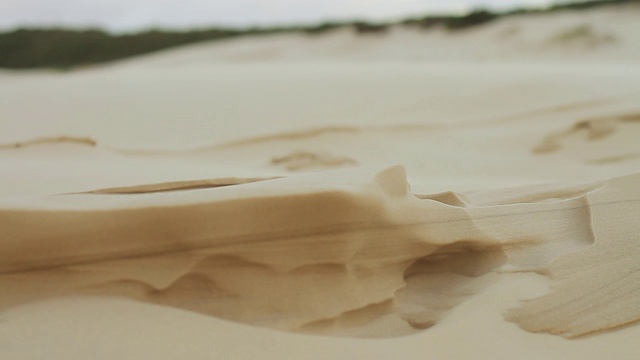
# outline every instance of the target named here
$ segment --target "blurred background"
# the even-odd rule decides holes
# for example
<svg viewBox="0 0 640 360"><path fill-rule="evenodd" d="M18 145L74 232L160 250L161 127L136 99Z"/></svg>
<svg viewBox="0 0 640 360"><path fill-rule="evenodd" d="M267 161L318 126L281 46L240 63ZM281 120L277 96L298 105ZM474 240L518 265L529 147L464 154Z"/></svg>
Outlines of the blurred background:
<svg viewBox="0 0 640 360"><path fill-rule="evenodd" d="M61 70L113 61L194 43L217 41L225 45L216 52L210 49L207 61L220 62L293 60L297 61L384 60L402 61L559 60L584 61L595 60L638 61L640 57L640 9L640 0L559 1L543 0L299 0L161 0L3 0L0 7L0 67L13 69L46 68ZM275 34L257 48L251 44L231 46L229 41ZM366 42L352 43L354 36L368 37Z"/></svg>

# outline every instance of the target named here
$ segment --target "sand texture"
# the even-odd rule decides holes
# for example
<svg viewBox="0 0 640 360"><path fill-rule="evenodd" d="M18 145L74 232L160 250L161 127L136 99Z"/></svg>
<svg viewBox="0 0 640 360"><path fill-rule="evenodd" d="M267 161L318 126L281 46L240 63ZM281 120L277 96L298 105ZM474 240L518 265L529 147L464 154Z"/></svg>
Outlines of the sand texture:
<svg viewBox="0 0 640 360"><path fill-rule="evenodd" d="M377 37L356 38L340 30L315 37L292 35L243 39L184 48L103 67L67 73L0 71L0 359L425 359L640 359L640 77L636 7L549 15L547 22L535 17L516 17L458 34L417 34L405 29ZM494 58L479 62L451 49L469 49L473 41L492 43ZM588 22L591 30L567 34L567 29ZM530 61L519 61L514 54L536 54ZM497 43L494 34L510 37L507 45ZM450 46L438 53L436 45Z"/></svg>

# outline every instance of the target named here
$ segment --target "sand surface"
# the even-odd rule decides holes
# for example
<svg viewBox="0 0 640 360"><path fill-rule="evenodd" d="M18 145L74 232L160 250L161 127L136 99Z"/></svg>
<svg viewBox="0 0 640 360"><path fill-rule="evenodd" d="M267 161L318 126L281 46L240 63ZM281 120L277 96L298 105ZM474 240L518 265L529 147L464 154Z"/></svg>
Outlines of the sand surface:
<svg viewBox="0 0 640 360"><path fill-rule="evenodd" d="M396 30L382 38L358 38L341 31L313 38L291 35L199 45L93 69L67 73L0 73L0 359L425 359L636 359L640 357L640 116L640 68L634 7L536 17L512 18L457 35ZM522 41L504 45L491 36L516 25L533 43L582 22L608 29L617 42L542 49ZM479 63L466 54L474 40L495 46L473 54L503 54ZM428 46L446 45L441 58L426 56ZM255 55L277 45L281 50L267 59Z"/></svg>

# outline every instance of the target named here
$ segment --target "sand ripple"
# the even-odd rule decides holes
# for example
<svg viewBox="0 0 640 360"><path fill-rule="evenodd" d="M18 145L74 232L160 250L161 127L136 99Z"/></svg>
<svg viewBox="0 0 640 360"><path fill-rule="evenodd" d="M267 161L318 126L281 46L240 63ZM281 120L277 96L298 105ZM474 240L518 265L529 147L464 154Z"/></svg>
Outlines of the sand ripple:
<svg viewBox="0 0 640 360"><path fill-rule="evenodd" d="M0 209L0 226L8 236L0 245L3 286L10 290L0 301L3 308L43 298L74 293L120 296L198 312L235 321L284 330L351 336L397 336L430 328L454 308L498 278L512 272L535 271L549 275L555 285L549 294L510 312L507 317L527 330L575 337L640 321L638 306L638 270L633 259L638 250L637 232L621 225L632 223L640 210L639 173L573 190L568 197L548 189L539 196L530 196L528 201L513 202L499 192L492 196L494 205L475 204L462 194L448 193L414 196L409 190L404 169L398 166L380 170L355 169L295 176L282 179L258 179L189 184L153 185L26 199ZM375 331L371 325L382 318L389 322L384 332Z"/></svg>

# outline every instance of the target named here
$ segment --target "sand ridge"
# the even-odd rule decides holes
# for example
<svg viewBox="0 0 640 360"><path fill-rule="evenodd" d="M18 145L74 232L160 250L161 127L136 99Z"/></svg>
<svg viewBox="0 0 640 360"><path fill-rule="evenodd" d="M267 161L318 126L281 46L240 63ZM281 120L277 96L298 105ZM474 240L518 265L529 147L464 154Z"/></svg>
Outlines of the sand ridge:
<svg viewBox="0 0 640 360"><path fill-rule="evenodd" d="M140 300L177 307L247 323L293 331L319 331L326 328L328 320L351 328L348 334L376 336L365 325L380 316L398 317L396 326L386 330L383 336L410 333L409 329L425 329L437 323L443 309L455 307L462 300L454 293L435 302L401 294L415 292L409 285L441 281L436 274L450 278L451 274L475 278L496 270L541 270L551 262L551 274L556 270L552 259L592 246L598 235L592 233L605 219L593 216L594 209L605 206L620 214L616 207L637 206L638 196L628 198L640 176L634 174L568 199L506 205L476 206L459 201L464 196L453 194L415 197L409 193L404 168L393 167L369 176L363 171L338 171L321 183L301 192L296 177L228 187L197 189L198 201L193 204L171 205L170 198L163 200L168 189L154 192L104 191L50 197L46 210L38 210L38 201L29 200L31 210L2 210L2 226L13 241L3 243L2 278L20 289L17 302L32 292L35 299L52 294L79 293L126 296ZM564 325L533 330L578 336L640 320L632 309L636 302L609 302L594 310L595 321L569 326L561 316L572 316L572 312L555 313L552 320ZM72 272L74 281L49 289L29 288L30 281L36 284L51 276L47 270ZM164 279L148 269L139 274L141 264L168 264L178 258L174 271L165 271ZM71 209L57 211L54 205L70 196L87 198ZM549 315L520 319L517 309L509 317L527 328ZM105 196L129 197L127 208L119 209L120 200L110 205ZM351 318L357 313L368 312L369 322L337 320ZM583 287L567 283L558 296L564 298L567 291L583 291ZM244 186L253 186L257 195L263 186L269 196L243 194ZM216 201L216 192L231 190L231 200ZM285 189L290 187L298 189L290 196ZM279 289L267 296L263 289ZM279 194L268 191L272 182ZM189 191L179 186L173 190ZM604 271L602 282L608 282ZM553 291L547 298L555 299ZM147 276L155 277L150 284Z"/></svg>

